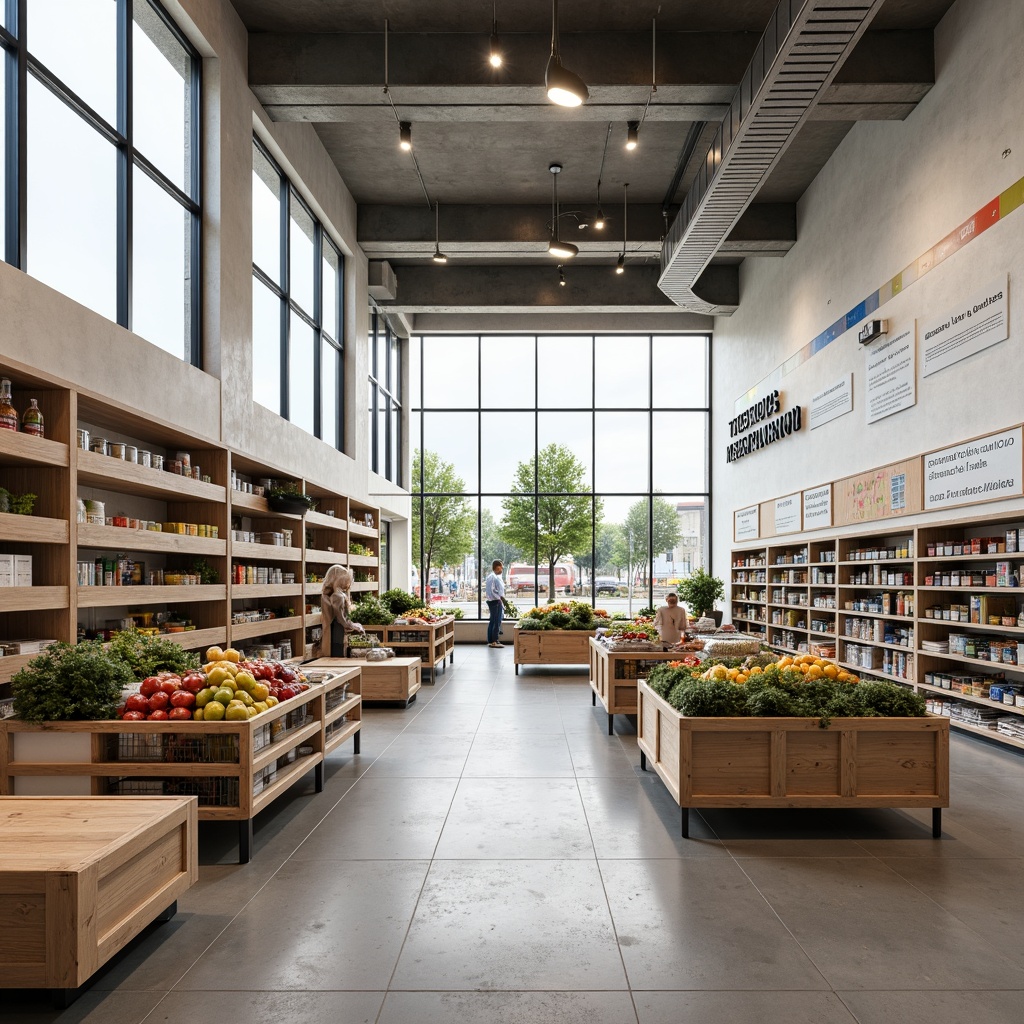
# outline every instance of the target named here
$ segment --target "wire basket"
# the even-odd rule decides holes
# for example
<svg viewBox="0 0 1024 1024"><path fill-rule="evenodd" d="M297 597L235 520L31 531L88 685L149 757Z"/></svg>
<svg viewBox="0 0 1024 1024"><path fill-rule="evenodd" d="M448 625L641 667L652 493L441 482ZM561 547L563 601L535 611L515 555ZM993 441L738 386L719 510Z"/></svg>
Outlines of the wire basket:
<svg viewBox="0 0 1024 1024"><path fill-rule="evenodd" d="M168 778L165 782L165 791L166 795L187 796L197 796L199 806L217 806L222 807L237 806L239 802L239 780L235 777L214 776L216 777L182 777Z"/></svg>

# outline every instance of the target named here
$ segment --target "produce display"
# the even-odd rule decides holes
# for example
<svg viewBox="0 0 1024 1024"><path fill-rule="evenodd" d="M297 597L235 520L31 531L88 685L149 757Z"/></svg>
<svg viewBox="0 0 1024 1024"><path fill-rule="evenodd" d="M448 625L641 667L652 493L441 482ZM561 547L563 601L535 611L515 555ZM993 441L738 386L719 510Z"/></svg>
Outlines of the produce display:
<svg viewBox="0 0 1024 1024"><path fill-rule="evenodd" d="M583 602L571 601L554 603L532 608L518 620L518 628L525 630L551 630L556 629L589 631L609 623L608 613L602 609L592 609L590 605Z"/></svg>
<svg viewBox="0 0 1024 1024"><path fill-rule="evenodd" d="M206 652L207 660L201 667L179 674L168 671L148 676L141 681L137 692L129 694L115 712L117 717L126 721L194 720L199 721L245 721L308 689L309 685L302 673L280 663L262 660L245 660L237 649L212 647Z"/></svg>
<svg viewBox="0 0 1024 1024"><path fill-rule="evenodd" d="M863 682L830 660L808 655L778 657L772 654L760 654L743 659L706 659L699 663L694 655L653 668L648 678L650 688L684 716L695 717L818 717L823 728L835 717L922 717L926 714L924 698L897 684L885 681Z"/></svg>

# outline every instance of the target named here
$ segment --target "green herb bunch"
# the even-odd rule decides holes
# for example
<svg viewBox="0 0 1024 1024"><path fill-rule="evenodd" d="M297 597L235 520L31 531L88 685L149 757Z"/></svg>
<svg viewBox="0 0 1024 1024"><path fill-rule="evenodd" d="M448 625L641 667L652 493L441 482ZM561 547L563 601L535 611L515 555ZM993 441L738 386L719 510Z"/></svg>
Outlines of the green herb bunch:
<svg viewBox="0 0 1024 1024"><path fill-rule="evenodd" d="M109 643L109 656L126 665L134 678L139 680L163 671L179 674L199 667L200 661L198 654L186 650L180 645L164 637L144 634L135 629L120 630Z"/></svg>
<svg viewBox="0 0 1024 1024"><path fill-rule="evenodd" d="M391 588L381 596L381 601L396 615L400 616L415 608L424 607L424 602L410 593L400 588Z"/></svg>
<svg viewBox="0 0 1024 1024"><path fill-rule="evenodd" d="M383 602L380 598L372 594L366 594L352 609L350 615L352 621L365 625L389 625L394 622L395 616Z"/></svg>
<svg viewBox="0 0 1024 1024"><path fill-rule="evenodd" d="M11 685L16 716L26 721L104 720L113 718L123 690L134 682L132 672L122 660L107 653L99 641L88 641L73 646L63 642L52 645L12 677Z"/></svg>

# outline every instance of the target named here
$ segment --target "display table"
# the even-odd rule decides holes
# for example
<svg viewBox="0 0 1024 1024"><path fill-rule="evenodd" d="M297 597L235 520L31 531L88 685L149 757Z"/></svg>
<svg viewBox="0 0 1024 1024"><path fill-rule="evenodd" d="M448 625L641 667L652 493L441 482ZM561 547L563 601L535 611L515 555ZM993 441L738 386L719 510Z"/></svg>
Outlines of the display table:
<svg viewBox="0 0 1024 1024"><path fill-rule="evenodd" d="M361 723L360 669L344 668L299 695L247 721L231 722L126 722L121 720L36 723L11 719L0 721L0 795L73 794L148 796L159 795L198 796L198 820L237 820L239 828L239 860L243 863L251 859L254 816L313 769L317 793L323 789L323 759L350 737L358 754ZM341 696L346 682L350 692Z"/></svg>
<svg viewBox="0 0 1024 1024"><path fill-rule="evenodd" d="M47 988L64 1001L152 921L172 917L177 898L199 880L196 797L127 798L79 797L0 797L0 988Z"/></svg>
<svg viewBox="0 0 1024 1024"><path fill-rule="evenodd" d="M642 770L651 764L681 809L682 836L688 836L688 809L738 807L761 808L932 807L934 837L941 836L941 808L949 805L949 719L941 717L876 718L836 718L824 729L817 718L684 717L641 680L637 685L637 724Z"/></svg>
<svg viewBox="0 0 1024 1024"><path fill-rule="evenodd" d="M613 650L596 638L588 638L590 668L590 684L593 690L592 703L600 701L608 716L608 734L613 735L614 714L637 715L637 680L646 676L647 672L657 664L678 660L685 655L678 652Z"/></svg>
<svg viewBox="0 0 1024 1024"><path fill-rule="evenodd" d="M453 662L455 637L454 616L448 616L433 623L398 623L386 626L365 626L366 631L377 635L382 645L392 648L398 655L417 656L421 662L421 671L430 671L432 681L438 667L445 668L446 661Z"/></svg>
<svg viewBox="0 0 1024 1024"><path fill-rule="evenodd" d="M519 674L519 665L587 665L589 660L589 639L595 635L595 630L525 630L516 625L514 629L514 657L515 675Z"/></svg>
<svg viewBox="0 0 1024 1024"><path fill-rule="evenodd" d="M345 659L323 658L307 663L304 667L308 669L334 671L355 668L359 669L361 676L361 694L364 705L370 702L402 703L406 707L412 702L421 686L421 661L419 657L396 657L381 661L349 658Z"/></svg>

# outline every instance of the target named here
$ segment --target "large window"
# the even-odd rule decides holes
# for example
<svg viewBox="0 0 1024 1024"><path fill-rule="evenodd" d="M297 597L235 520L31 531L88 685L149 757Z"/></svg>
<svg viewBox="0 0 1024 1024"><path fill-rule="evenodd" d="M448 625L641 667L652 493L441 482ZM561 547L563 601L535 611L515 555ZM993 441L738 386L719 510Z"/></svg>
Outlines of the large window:
<svg viewBox="0 0 1024 1024"><path fill-rule="evenodd" d="M370 313L368 411L369 428L368 437L370 469L402 487L401 461L403 449L401 436L402 404L401 378L402 372L400 339L394 335L383 313L371 306Z"/></svg>
<svg viewBox="0 0 1024 1024"><path fill-rule="evenodd" d="M259 140L254 139L252 180L253 206L253 399L336 448L343 449L342 254Z"/></svg>
<svg viewBox="0 0 1024 1024"><path fill-rule="evenodd" d="M4 144L0 170L0 227L4 260L170 352L198 366L200 359L200 309L199 56L155 0L7 0L0 24L3 70L0 80L0 140Z"/></svg>
<svg viewBox="0 0 1024 1024"><path fill-rule="evenodd" d="M555 594L575 596L611 610L634 612L658 600L697 567L707 567L709 549L709 337L702 335L453 336L416 337L410 341L414 587L459 603L466 615L481 616L481 583L495 557L504 560L507 594L522 610Z"/></svg>

